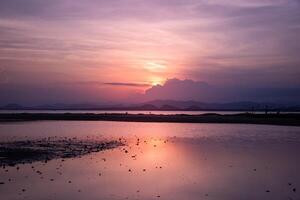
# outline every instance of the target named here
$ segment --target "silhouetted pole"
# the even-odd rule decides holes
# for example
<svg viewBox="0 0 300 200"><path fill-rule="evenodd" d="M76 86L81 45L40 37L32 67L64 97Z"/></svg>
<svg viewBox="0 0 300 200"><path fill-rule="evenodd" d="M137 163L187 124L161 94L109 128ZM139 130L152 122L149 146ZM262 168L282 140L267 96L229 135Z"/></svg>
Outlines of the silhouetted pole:
<svg viewBox="0 0 300 200"><path fill-rule="evenodd" d="M265 108L265 113L267 116L268 112L268 105L266 105Z"/></svg>

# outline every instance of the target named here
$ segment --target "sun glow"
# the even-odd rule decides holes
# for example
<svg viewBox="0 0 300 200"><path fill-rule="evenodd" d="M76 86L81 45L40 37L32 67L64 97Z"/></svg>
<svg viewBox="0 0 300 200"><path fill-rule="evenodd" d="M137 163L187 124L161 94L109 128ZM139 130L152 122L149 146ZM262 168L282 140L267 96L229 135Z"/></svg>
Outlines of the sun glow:
<svg viewBox="0 0 300 200"><path fill-rule="evenodd" d="M165 71L167 67L166 66L166 65L160 63L154 62L147 62L144 67L146 69L153 72L160 72Z"/></svg>
<svg viewBox="0 0 300 200"><path fill-rule="evenodd" d="M160 77L153 77L150 79L150 83L152 86L161 85L162 85L164 81L164 79Z"/></svg>

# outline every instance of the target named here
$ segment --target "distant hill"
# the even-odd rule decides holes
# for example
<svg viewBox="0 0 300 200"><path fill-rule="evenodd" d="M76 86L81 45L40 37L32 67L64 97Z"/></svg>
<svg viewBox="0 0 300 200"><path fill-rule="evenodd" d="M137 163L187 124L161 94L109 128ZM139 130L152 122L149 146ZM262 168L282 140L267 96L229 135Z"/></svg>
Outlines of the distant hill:
<svg viewBox="0 0 300 200"><path fill-rule="evenodd" d="M5 110L19 110L24 109L24 107L18 104L10 103L12 104L8 104L0 108L0 109Z"/></svg>
<svg viewBox="0 0 300 200"><path fill-rule="evenodd" d="M162 111L171 110L204 111L265 111L266 109L270 111L300 111L300 105L294 105L280 104L264 102L260 103L254 102L241 102L219 103L208 103L193 101L185 101L163 100L155 100L137 104L126 105L120 104L107 105L85 104L54 104L35 106L23 106L16 104L10 104L0 107L0 110L153 110L164 110Z"/></svg>
<svg viewBox="0 0 300 200"><path fill-rule="evenodd" d="M193 111L194 110L199 111L203 110L204 111L211 111L216 110L220 111L224 110L233 111L237 110L238 111L250 111L255 110L255 111L268 109L269 110L296 111L300 111L300 105L290 105L274 103L264 102L260 103L254 102L240 102L218 103L207 103L195 101L184 101L164 100L156 100L152 101L146 102L146 104L150 104L155 106L161 109L168 107L169 108L173 108L173 110L189 110ZM143 104L141 104L136 105L139 106Z"/></svg>

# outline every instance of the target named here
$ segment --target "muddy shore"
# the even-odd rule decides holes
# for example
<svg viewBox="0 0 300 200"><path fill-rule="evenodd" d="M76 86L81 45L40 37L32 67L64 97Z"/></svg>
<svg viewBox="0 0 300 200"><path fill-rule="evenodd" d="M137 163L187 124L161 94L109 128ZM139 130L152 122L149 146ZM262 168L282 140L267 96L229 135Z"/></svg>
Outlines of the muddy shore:
<svg viewBox="0 0 300 200"><path fill-rule="evenodd" d="M37 161L42 161L46 163L50 160L55 159L60 159L73 158L85 155L90 153L97 152L105 150L110 149L123 145L122 141L104 141L82 140L72 138L68 139L58 139L45 138L47 139L35 140L29 140L6 142L0 142L0 166L13 166L19 164L31 163Z"/></svg>
<svg viewBox="0 0 300 200"><path fill-rule="evenodd" d="M4 114L0 114L0 122L17 122L28 121L51 120L59 120L100 121L114 121L137 122L158 122L191 123L229 123L252 124L262 124L279 125L300 126L300 114L293 113L289 114L251 114L247 113L235 114L229 114L223 115L219 114L211 113L196 115L177 114L173 115L140 114L112 113L102 114L80 113L65 113L61 114L47 113L11 113L7 114L3 113Z"/></svg>

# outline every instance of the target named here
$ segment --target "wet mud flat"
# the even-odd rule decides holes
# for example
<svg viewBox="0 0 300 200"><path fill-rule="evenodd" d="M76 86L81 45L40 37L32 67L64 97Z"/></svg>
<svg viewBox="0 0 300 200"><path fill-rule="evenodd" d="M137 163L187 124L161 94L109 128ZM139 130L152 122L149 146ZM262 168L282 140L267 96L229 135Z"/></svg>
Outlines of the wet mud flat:
<svg viewBox="0 0 300 200"><path fill-rule="evenodd" d="M7 166L14 166L20 164L31 163L37 161L41 161L46 162L53 159L66 158L73 158L81 156L92 153L114 148L115 148L124 144L120 141L115 140L105 141L83 140L74 138L68 139L54 139L46 138L48 139L32 140L17 141L7 142L0 142L0 166L4 167Z"/></svg>
<svg viewBox="0 0 300 200"><path fill-rule="evenodd" d="M114 200L129 199L154 200L158 199L179 200L186 199L190 200L207 199L213 200L268 199L300 199L298 190L300 182L298 170L300 165L298 153L300 140L295 141L259 138L254 141L250 138L238 136L194 137L160 137L144 136L135 136L120 137L120 140L126 144L122 147L78 157L74 159L55 159L47 163L37 162L20 166L0 168L0 193L2 198L14 200L25 199L29 200L50 199L72 199L76 200L87 199L95 200L100 199L110 199Z"/></svg>

